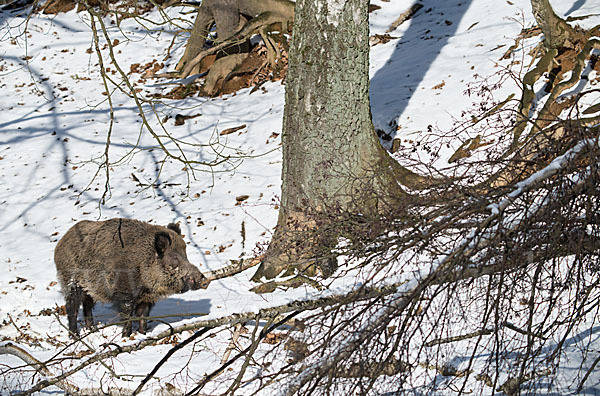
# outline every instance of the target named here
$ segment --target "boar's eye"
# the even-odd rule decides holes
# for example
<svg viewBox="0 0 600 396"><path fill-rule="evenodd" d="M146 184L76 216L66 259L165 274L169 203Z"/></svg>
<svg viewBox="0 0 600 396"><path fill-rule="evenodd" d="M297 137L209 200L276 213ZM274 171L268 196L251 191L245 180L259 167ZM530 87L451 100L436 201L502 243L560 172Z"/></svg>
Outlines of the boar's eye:
<svg viewBox="0 0 600 396"><path fill-rule="evenodd" d="M162 257L167 248L169 247L171 243L171 239L168 233L166 232L160 231L155 234L155 238L154 245L159 257Z"/></svg>

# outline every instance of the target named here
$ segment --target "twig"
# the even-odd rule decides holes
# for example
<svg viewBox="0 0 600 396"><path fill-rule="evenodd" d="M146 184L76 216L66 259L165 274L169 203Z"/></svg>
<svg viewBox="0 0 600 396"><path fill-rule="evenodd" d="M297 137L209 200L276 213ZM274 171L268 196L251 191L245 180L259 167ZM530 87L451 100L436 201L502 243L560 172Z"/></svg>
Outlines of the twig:
<svg viewBox="0 0 600 396"><path fill-rule="evenodd" d="M152 377L167 360L176 352L206 333L211 329L205 328L196 332L191 336L189 338L170 349L141 382L131 395L131 396L135 396L141 391L143 387Z"/></svg>
<svg viewBox="0 0 600 396"><path fill-rule="evenodd" d="M232 260L232 264L228 266L217 269L213 271L206 273L202 273L206 278L211 281L218 279L225 278L242 272L259 264L265 255L262 255L251 259L244 259L237 261Z"/></svg>
<svg viewBox="0 0 600 396"><path fill-rule="evenodd" d="M241 357L245 355L254 345L254 343L248 347L236 355L236 356L204 378L205 379L184 396L190 396L198 392L211 380L222 372L229 366ZM295 316L302 312L300 311L295 311L290 314L283 319L274 324L269 327L264 328L261 332L257 340L259 342L266 337L266 335ZM255 320L259 321L260 315L257 315Z"/></svg>
<svg viewBox="0 0 600 396"><path fill-rule="evenodd" d="M425 347L431 347L437 345L455 342L484 335L488 335L493 333L493 329L482 329L469 333L457 336L453 336L441 339L436 339L429 341L424 344Z"/></svg>
<svg viewBox="0 0 600 396"><path fill-rule="evenodd" d="M229 394L234 395L236 390L238 389L241 384L242 379L253 356L262 338L255 338L257 331L259 327L259 322L257 319L251 338L252 342L248 351L245 359L235 379L232 383L228 389L224 394L224 396L229 395ZM269 318L269 321L265 327L269 327L273 322L274 318Z"/></svg>
<svg viewBox="0 0 600 396"><path fill-rule="evenodd" d="M18 326L14 321L11 315L9 314L8 313L9 322L12 324L22 337L27 335L18 327Z"/></svg>
<svg viewBox="0 0 600 396"><path fill-rule="evenodd" d="M34 357L28 352L22 348L10 342L0 344L0 355L6 354L14 356L20 359L40 373L45 376L51 376L53 375L44 363ZM55 385L67 393L73 394L77 394L81 391L79 388L71 384L65 380L61 380L52 384Z"/></svg>
<svg viewBox="0 0 600 396"><path fill-rule="evenodd" d="M220 363L222 364L226 362L229 358L232 351L235 347L238 339L241 333L243 327L243 323L237 323L235 326L234 332L233 332L231 341L230 342L227 347L223 356Z"/></svg>
<svg viewBox="0 0 600 396"><path fill-rule="evenodd" d="M386 31L386 33L390 33L403 23L414 16L416 12L422 8L423 8L423 5L419 3L415 3L406 11L399 16L390 26Z"/></svg>

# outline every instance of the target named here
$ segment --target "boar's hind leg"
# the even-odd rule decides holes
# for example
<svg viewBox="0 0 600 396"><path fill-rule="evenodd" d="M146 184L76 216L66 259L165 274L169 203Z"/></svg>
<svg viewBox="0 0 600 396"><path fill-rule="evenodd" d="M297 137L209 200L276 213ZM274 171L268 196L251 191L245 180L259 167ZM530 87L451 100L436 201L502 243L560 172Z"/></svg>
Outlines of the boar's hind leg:
<svg viewBox="0 0 600 396"><path fill-rule="evenodd" d="M68 285L68 289L65 294L66 306L66 310L68 318L68 327L71 334L76 335L78 334L77 323L77 315L83 299L84 291L77 283L72 281Z"/></svg>
<svg viewBox="0 0 600 396"><path fill-rule="evenodd" d="M137 305L135 313L136 317L140 317L139 322L139 331L141 334L145 334L147 330L148 324L148 318L150 311L154 304L143 302Z"/></svg>
<svg viewBox="0 0 600 396"><path fill-rule="evenodd" d="M94 302L92 298L89 294L85 293L83 297L83 311L85 323L86 328L93 328L93 324L94 326L92 311L94 306Z"/></svg>

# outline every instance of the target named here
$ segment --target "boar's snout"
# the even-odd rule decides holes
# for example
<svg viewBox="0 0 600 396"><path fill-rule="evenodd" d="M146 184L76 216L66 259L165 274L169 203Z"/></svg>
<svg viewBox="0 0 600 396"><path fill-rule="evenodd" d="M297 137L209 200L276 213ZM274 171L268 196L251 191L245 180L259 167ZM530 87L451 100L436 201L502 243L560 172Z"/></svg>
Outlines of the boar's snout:
<svg viewBox="0 0 600 396"><path fill-rule="evenodd" d="M202 278L199 283L199 288L205 289L209 286L210 282L211 281L202 275Z"/></svg>
<svg viewBox="0 0 600 396"><path fill-rule="evenodd" d="M183 279L183 287L182 292L190 290L206 289L210 283L210 281L204 275L201 274L197 275L193 275Z"/></svg>

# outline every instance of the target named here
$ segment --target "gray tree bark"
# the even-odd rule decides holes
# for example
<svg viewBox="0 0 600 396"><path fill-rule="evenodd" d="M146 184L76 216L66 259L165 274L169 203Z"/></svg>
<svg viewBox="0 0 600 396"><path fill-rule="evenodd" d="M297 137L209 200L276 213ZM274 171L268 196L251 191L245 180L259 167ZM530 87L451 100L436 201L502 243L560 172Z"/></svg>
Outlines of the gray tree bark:
<svg viewBox="0 0 600 396"><path fill-rule="evenodd" d="M277 227L264 260L253 279L272 278L284 270L294 269L312 274L315 269L327 275L335 261L329 251L337 240L342 221L348 217L374 215L398 206L404 195L398 183L418 182L418 177L398 165L382 147L374 131L370 113L369 90L368 2L363 0L297 0L287 79L282 139L283 145L282 198Z"/></svg>
<svg viewBox="0 0 600 396"><path fill-rule="evenodd" d="M534 17L536 21L542 30L544 37L546 47L551 49L566 48L574 48L576 43L579 41L575 30L563 19L557 16L548 0L531 0L531 4Z"/></svg>

